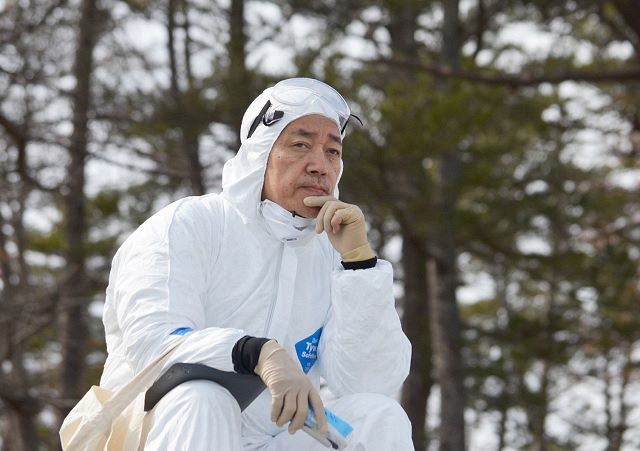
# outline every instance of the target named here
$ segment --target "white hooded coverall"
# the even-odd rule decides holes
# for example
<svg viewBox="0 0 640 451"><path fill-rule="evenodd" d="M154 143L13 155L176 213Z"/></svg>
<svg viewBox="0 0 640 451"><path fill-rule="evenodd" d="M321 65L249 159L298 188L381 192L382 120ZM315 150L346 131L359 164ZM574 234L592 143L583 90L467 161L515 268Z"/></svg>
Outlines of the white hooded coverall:
<svg viewBox="0 0 640 451"><path fill-rule="evenodd" d="M274 338L295 358L318 390L321 376L338 399L325 405L355 428L348 438L349 450L394 451L413 450L410 423L402 408L388 396L396 394L408 373L411 349L394 307L392 266L382 259L372 269L344 270L325 233L318 235L314 233L314 221L295 216L270 201L261 201L261 192L269 151L284 127L293 120L309 114L321 114L337 122L336 115L318 98L297 106L273 105L284 112L284 118L269 126L260 124L248 140L247 129L269 97L270 87L251 104L244 117L241 133L243 142L238 154L224 165L222 193L181 199L152 216L125 241L114 257L103 316L108 355L101 381L102 387L115 388L124 384L182 333L185 339L166 368L177 362L200 363L226 371L233 371L232 348L243 335ZM325 448L301 430L292 436L270 420L271 396L267 389L242 413L230 393L211 381L192 381L180 385L167 394L150 413L150 427L145 450L233 451L248 450L320 450Z"/></svg>

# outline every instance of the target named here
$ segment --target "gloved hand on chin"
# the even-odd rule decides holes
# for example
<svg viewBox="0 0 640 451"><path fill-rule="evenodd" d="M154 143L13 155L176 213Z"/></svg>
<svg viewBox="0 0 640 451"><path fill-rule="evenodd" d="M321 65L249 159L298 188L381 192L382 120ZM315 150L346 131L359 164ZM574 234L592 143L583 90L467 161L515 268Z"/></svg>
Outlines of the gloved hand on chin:
<svg viewBox="0 0 640 451"><path fill-rule="evenodd" d="M326 232L333 247L341 254L342 262L352 262L368 260L376 256L370 246L367 238L364 215L359 207L338 200L331 196L310 196L303 200L305 205L311 207L320 207L316 220L316 233Z"/></svg>
<svg viewBox="0 0 640 451"><path fill-rule="evenodd" d="M309 405L312 409L319 429L323 432L328 431L322 400L311 382L285 350L274 340L270 340L262 346L257 364L254 371L264 382L272 394L272 403L271 420L281 427L291 420L287 431L292 434L301 429L307 416Z"/></svg>

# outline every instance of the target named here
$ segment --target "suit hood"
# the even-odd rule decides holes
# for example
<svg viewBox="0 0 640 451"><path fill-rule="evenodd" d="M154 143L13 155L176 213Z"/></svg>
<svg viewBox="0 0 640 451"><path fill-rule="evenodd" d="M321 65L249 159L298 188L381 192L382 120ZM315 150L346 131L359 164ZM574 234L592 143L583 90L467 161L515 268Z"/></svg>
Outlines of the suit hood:
<svg viewBox="0 0 640 451"><path fill-rule="evenodd" d="M274 87L270 87L263 91L251 104L244 114L240 133L241 146L237 154L224 164L222 180L222 196L236 207L241 214L245 223L253 221L259 216L261 197L267 163L273 145L285 127L293 121L304 116L315 114L324 116L335 122L339 130L342 130L340 114L321 96L308 95L300 102L285 103L272 96ZM338 186L343 170L341 159L339 173L333 193L334 197L338 198L339 194ZM251 130L255 120L259 120L258 125ZM265 110L268 101L271 105Z"/></svg>

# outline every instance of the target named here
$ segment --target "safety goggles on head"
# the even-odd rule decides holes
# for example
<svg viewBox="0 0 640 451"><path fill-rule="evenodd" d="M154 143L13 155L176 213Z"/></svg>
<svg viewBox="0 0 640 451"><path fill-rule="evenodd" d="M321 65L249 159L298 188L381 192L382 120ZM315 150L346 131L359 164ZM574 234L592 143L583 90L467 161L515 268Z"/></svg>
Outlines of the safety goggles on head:
<svg viewBox="0 0 640 451"><path fill-rule="evenodd" d="M356 116L351 114L350 110L344 98L332 87L318 80L307 78L292 78L278 82L273 88L270 95L271 99L268 100L260 112L256 117L250 127L247 138L251 136L261 121L266 126L273 124L283 117L284 113L278 110L270 112L269 117L265 116L271 105L283 105L295 107L300 107L305 105L316 98L319 99L337 115L341 135L343 135L350 116L354 116L362 125L362 121Z"/></svg>

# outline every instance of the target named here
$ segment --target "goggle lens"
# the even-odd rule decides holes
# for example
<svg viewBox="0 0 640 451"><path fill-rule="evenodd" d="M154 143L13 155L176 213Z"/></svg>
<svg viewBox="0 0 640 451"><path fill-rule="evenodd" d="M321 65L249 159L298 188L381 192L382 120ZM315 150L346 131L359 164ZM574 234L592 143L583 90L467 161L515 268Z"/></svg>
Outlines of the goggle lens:
<svg viewBox="0 0 640 451"><path fill-rule="evenodd" d="M280 82L275 85L271 94L274 101L281 103L285 105L298 106L302 105L311 97L318 97L331 107L338 114L341 130L343 130L350 115L350 110L344 98L332 87L318 80L306 78L292 78Z"/></svg>

